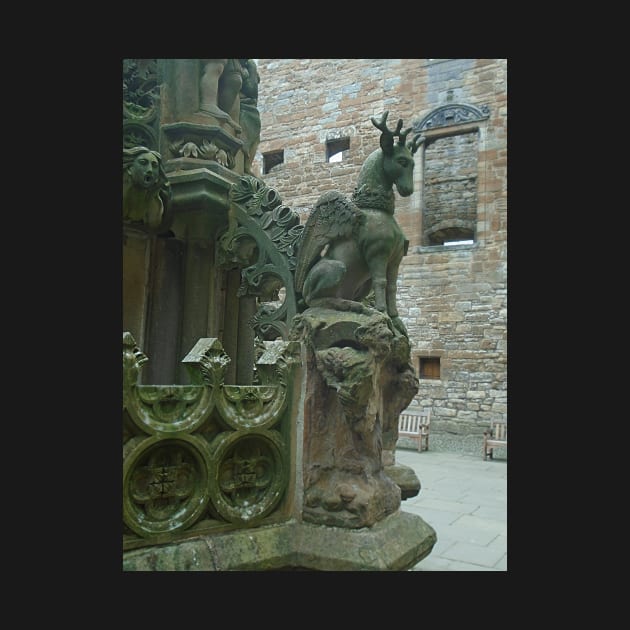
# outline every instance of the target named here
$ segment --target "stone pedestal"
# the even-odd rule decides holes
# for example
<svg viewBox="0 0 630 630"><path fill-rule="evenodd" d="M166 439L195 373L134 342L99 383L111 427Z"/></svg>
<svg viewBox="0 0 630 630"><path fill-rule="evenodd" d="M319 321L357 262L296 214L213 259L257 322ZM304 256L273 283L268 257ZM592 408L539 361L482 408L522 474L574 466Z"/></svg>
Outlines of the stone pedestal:
<svg viewBox="0 0 630 630"><path fill-rule="evenodd" d="M401 500L415 485L394 462L398 415L418 391L406 338L383 313L343 299L313 304L288 327L297 309L293 273L300 234L299 218L258 178L246 177L245 146L250 163L259 131L253 86L244 91L253 121L241 127L239 92L242 86L240 60L161 59L160 124L145 143L161 153L170 190L169 219L153 234L125 227L123 342L123 569L127 571L408 571L430 552L436 541L435 531L418 516L400 511ZM276 318L256 307L271 301L282 286L287 290ZM257 362L254 333L281 332L282 342L272 336ZM138 371L145 359L135 342L139 341L153 359L141 384ZM136 127L126 125L127 142L132 143ZM297 347L301 353L299 376L293 352ZM142 112L148 107L138 102L130 112ZM286 336L303 344L285 343Z"/></svg>
<svg viewBox="0 0 630 630"><path fill-rule="evenodd" d="M304 341L307 347L307 377L304 412L304 520L320 524L354 528L370 527L398 509L401 501L400 487L385 473L382 458L384 429L389 432L400 411L406 407L417 390L417 381L410 365L408 339L393 327L390 318L376 310L351 301L334 299L323 301L321 306L312 307L294 318L292 338Z"/></svg>
<svg viewBox="0 0 630 630"><path fill-rule="evenodd" d="M294 521L282 524L201 537L174 544L131 551L124 555L123 570L128 571L400 571L408 571L430 553L436 541L435 531L418 516L398 511L377 523L372 528L352 529L322 526Z"/></svg>

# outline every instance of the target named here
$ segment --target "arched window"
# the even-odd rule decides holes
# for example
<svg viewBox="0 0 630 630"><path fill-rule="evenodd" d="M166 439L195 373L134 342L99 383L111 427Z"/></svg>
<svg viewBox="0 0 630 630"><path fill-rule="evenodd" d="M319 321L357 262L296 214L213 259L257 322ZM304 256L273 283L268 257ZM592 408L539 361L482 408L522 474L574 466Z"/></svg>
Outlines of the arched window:
<svg viewBox="0 0 630 630"><path fill-rule="evenodd" d="M480 109L470 105L448 104L434 110L413 126L413 133L423 133L426 139L420 152L421 184L422 237L421 242L423 246L440 245L469 244L476 242L478 194L478 158L480 150L480 123L489 117L488 107Z"/></svg>

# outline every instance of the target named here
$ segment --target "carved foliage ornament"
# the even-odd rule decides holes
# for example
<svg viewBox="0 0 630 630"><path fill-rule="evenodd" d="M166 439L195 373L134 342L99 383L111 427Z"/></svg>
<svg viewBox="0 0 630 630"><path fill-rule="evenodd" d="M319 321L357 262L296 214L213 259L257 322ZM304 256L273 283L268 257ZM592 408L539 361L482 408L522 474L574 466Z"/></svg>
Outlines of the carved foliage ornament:
<svg viewBox="0 0 630 630"><path fill-rule="evenodd" d="M205 137L201 140L196 142L191 140L182 139L168 146L173 154L181 157L203 159L214 161L230 169L234 167L235 161L232 154L218 147L214 142L209 142Z"/></svg>
<svg viewBox="0 0 630 630"><path fill-rule="evenodd" d="M123 59L123 148L130 148L139 144L154 150L158 149L158 133L160 101L160 80L157 59Z"/></svg>
<svg viewBox="0 0 630 630"><path fill-rule="evenodd" d="M296 311L293 274L296 264L297 247L303 228L296 213L283 204L278 193L253 176L245 175L233 186L230 193L232 203L229 228L220 240L220 260L223 265L230 266L235 263L243 267L241 274L241 284L237 294L255 296L262 301L251 323L258 336L262 339L274 338L278 335L286 340L288 332L288 324ZM281 305L270 303L279 299L279 293L282 288L286 291Z"/></svg>

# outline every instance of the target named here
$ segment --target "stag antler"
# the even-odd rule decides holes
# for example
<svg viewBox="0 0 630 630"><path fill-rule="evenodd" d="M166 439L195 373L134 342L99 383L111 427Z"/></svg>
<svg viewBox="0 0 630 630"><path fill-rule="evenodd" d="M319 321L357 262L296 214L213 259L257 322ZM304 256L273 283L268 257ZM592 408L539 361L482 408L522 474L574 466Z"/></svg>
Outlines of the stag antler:
<svg viewBox="0 0 630 630"><path fill-rule="evenodd" d="M375 127L385 133L387 132L386 122L389 112L388 110L385 110L381 118L380 122L376 121L375 117L371 117L371 120Z"/></svg>
<svg viewBox="0 0 630 630"><path fill-rule="evenodd" d="M412 142L409 146L412 156L417 151L421 144L423 144L426 139L423 135L419 133L414 137Z"/></svg>
<svg viewBox="0 0 630 630"><path fill-rule="evenodd" d="M389 130L386 123L389 112L387 109L383 114L380 121L378 121L373 117L370 118L375 127L381 131L380 145L384 153L390 155L393 149L393 141L395 137L399 137L399 145L405 147L406 137L412 129L411 127L402 132L403 120L399 119L394 131ZM415 149L412 153L418 148L416 146Z"/></svg>
<svg viewBox="0 0 630 630"><path fill-rule="evenodd" d="M405 131L398 134L399 136L399 145L403 146L404 147L405 146L406 138L409 133L412 129L412 127L408 127ZM402 119L398 122L402 123Z"/></svg>

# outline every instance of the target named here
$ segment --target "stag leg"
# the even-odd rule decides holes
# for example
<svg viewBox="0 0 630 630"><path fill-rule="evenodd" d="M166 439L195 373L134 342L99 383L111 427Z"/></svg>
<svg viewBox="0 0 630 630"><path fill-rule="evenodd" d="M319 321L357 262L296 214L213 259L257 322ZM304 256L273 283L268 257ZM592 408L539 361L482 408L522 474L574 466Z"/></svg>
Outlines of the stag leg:
<svg viewBox="0 0 630 630"><path fill-rule="evenodd" d="M390 265L387 272L387 300L388 314L391 318L394 326L402 335L408 338L408 334L406 328L398 314L396 299L397 295L397 282L400 260L399 261Z"/></svg>
<svg viewBox="0 0 630 630"><path fill-rule="evenodd" d="M387 297L388 307L388 313L392 320L392 323L394 327L399 333L408 338L408 334L404 324L398 315L396 300L397 285L398 269L399 265L392 265L392 266L388 273Z"/></svg>
<svg viewBox="0 0 630 630"><path fill-rule="evenodd" d="M399 264L391 264L387 270L387 283L386 287L387 307L387 313L392 318L397 317L398 313L396 301L397 291L397 283Z"/></svg>
<svg viewBox="0 0 630 630"><path fill-rule="evenodd" d="M381 255L372 257L367 259L369 269L372 280L372 286L374 290L375 298L375 307L379 312L387 313L387 287L386 264L385 258Z"/></svg>

